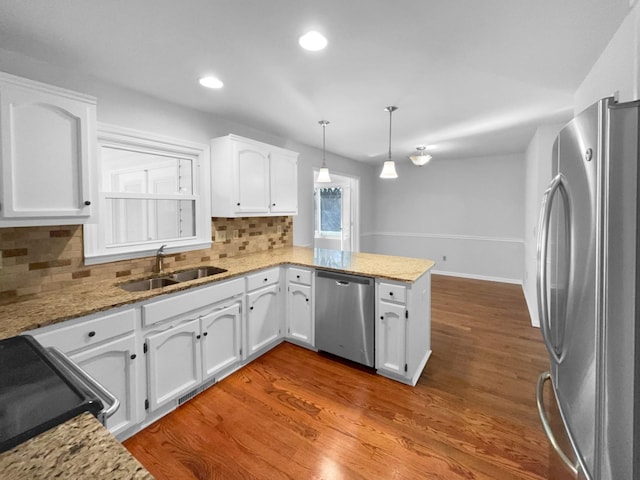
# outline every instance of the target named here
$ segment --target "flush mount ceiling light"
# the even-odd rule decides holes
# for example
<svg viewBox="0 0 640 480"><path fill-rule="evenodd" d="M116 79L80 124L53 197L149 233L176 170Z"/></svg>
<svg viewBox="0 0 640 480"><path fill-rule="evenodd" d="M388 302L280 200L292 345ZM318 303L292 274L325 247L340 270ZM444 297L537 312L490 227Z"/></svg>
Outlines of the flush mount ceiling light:
<svg viewBox="0 0 640 480"><path fill-rule="evenodd" d="M215 77L211 76L204 76L199 79L199 84L207 88L214 89L218 89L223 87L224 85L222 81Z"/></svg>
<svg viewBox="0 0 640 480"><path fill-rule="evenodd" d="M426 146L418 146L416 152L409 157L413 164L417 166L422 166L429 162L432 158L432 156L426 153Z"/></svg>
<svg viewBox="0 0 640 480"><path fill-rule="evenodd" d="M300 46L306 50L311 51L318 51L322 50L327 46L328 42L326 38L323 35L316 31L310 31L303 35L299 38L299 42Z"/></svg>
<svg viewBox="0 0 640 480"><path fill-rule="evenodd" d="M325 132L326 126L331 122L324 120L317 122L322 126L323 132L323 159L322 166L320 170L316 181L320 183L326 183L331 182L331 180L328 167L326 166L325 153Z"/></svg>
<svg viewBox="0 0 640 480"><path fill-rule="evenodd" d="M398 177L395 167L395 163L392 159L391 153L391 149L392 115L393 111L397 110L397 107L393 106L389 106L383 109L389 113L389 145L388 160L384 162L383 168L379 178L386 179L394 179Z"/></svg>

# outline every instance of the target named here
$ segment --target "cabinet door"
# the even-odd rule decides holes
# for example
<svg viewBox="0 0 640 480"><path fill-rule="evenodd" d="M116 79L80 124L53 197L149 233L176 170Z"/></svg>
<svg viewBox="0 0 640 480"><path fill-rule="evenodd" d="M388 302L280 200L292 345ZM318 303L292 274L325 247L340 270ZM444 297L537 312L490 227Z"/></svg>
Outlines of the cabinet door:
<svg viewBox="0 0 640 480"><path fill-rule="evenodd" d="M200 319L198 318L156 334L148 336L146 340L148 349L148 366L149 406L152 411L166 403L185 394L199 385L202 380L200 337Z"/></svg>
<svg viewBox="0 0 640 480"><path fill-rule="evenodd" d="M270 207L271 213L297 215L297 156L284 154L279 152L272 152L270 155L270 195L271 203Z"/></svg>
<svg viewBox="0 0 640 480"><path fill-rule="evenodd" d="M107 426L113 434L117 435L140 422L144 414L144 407L143 403L144 385L139 376L144 368L144 358L137 353L135 334L89 348L70 357L80 367L101 384L120 401L120 406L114 415L107 420Z"/></svg>
<svg viewBox="0 0 640 480"><path fill-rule="evenodd" d="M221 371L241 361L241 314L240 303L238 302L222 308L201 318L203 367L204 380L211 378Z"/></svg>
<svg viewBox="0 0 640 480"><path fill-rule="evenodd" d="M287 290L287 303L288 335L291 339L313 346L314 341L312 336L314 331L313 325L311 287L307 285L303 285L290 283Z"/></svg>
<svg viewBox="0 0 640 480"><path fill-rule="evenodd" d="M268 151L262 149L249 143L234 141L233 153L236 170L235 174L236 190L236 212L239 213L269 213L269 158Z"/></svg>
<svg viewBox="0 0 640 480"><path fill-rule="evenodd" d="M90 214L89 158L95 147L94 134L95 106L69 97L37 90L31 90L7 84L0 86L0 122L2 185L2 204L0 210L1 215L7 219L66 218L76 219L74 223L82 223Z"/></svg>
<svg viewBox="0 0 640 480"><path fill-rule="evenodd" d="M271 286L252 292L247 295L247 340L248 344L247 353L249 355L255 353L264 347L278 339L280 335L280 323L279 290L278 285L271 285Z"/></svg>
<svg viewBox="0 0 640 480"><path fill-rule="evenodd" d="M382 301L378 302L378 318L376 326L376 335L377 339L376 352L376 368L400 375L405 375L406 353L406 319L405 315L406 309L404 305L393 304Z"/></svg>

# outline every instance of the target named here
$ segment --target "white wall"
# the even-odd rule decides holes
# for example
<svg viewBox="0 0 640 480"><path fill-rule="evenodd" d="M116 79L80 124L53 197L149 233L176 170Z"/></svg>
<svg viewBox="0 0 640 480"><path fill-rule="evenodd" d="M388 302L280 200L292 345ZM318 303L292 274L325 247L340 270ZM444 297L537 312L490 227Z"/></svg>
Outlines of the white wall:
<svg viewBox="0 0 640 480"><path fill-rule="evenodd" d="M522 278L523 265L524 189L524 154L513 154L500 156L440 160L436 158L424 167L415 167L408 160L396 162L399 178L391 181L376 178L375 215L375 230L369 239L374 252L434 259L437 263L435 271L455 275L519 283Z"/></svg>
<svg viewBox="0 0 640 480"><path fill-rule="evenodd" d="M283 138L217 117L211 114L184 107L131 90L110 84L87 75L59 68L50 64L0 49L0 71L78 91L98 98L97 121L206 144L213 138L233 133L299 152L299 181L298 185L299 213L294 219L294 244L309 246L313 245L313 167L319 168L322 163L322 150L299 144L292 140ZM373 183L372 166L327 153L327 164L343 172L361 178L361 204L371 205L373 195ZM369 231L371 227L370 208L361 213L361 231ZM317 123L308 127L317 130Z"/></svg>
<svg viewBox="0 0 640 480"><path fill-rule="evenodd" d="M526 171L524 226L524 263L523 290L530 313L533 325L539 326L537 307L536 277L537 273L537 242L539 211L543 194L551 179L551 169L552 149L555 138L562 127L562 124L542 126L538 128L527 149L525 157Z"/></svg>
<svg viewBox="0 0 640 480"><path fill-rule="evenodd" d="M640 2L637 2L614 35L611 40L582 83L575 93L574 110L577 114L601 98L614 95L616 92L620 101L632 101L640 98Z"/></svg>

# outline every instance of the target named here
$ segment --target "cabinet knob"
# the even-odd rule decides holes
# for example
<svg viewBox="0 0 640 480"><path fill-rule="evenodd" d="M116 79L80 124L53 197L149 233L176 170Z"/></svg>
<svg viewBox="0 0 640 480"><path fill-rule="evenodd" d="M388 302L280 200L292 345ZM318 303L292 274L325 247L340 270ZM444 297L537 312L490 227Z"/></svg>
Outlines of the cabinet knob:
<svg viewBox="0 0 640 480"><path fill-rule="evenodd" d="M307 298L304 300L307 302L309 302L309 299Z"/></svg>
<svg viewBox="0 0 640 480"><path fill-rule="evenodd" d="M136 354L132 354L130 357L131 360L134 360L137 356Z"/></svg>
<svg viewBox="0 0 640 480"><path fill-rule="evenodd" d="M208 334L209 333L205 331L204 333L203 331L203 336L207 336Z"/></svg>
<svg viewBox="0 0 640 480"><path fill-rule="evenodd" d="M300 275L296 275L296 278L299 279L300 277Z"/></svg>
<svg viewBox="0 0 640 480"><path fill-rule="evenodd" d="M393 296L393 292L389 292L389 295L392 296Z"/></svg>
<svg viewBox="0 0 640 480"><path fill-rule="evenodd" d="M94 337L96 333L95 331L90 331L88 334L89 337Z"/></svg>
<svg viewBox="0 0 640 480"><path fill-rule="evenodd" d="M255 308L252 306L251 305L250 310L253 310Z"/></svg>
<svg viewBox="0 0 640 480"><path fill-rule="evenodd" d="M196 339L200 339L201 337L201 335L197 335L196 338Z"/></svg>
<svg viewBox="0 0 640 480"><path fill-rule="evenodd" d="M238 201L237 206L240 206L240 202L239 203Z"/></svg>
<svg viewBox="0 0 640 480"><path fill-rule="evenodd" d="M266 278L262 281L267 282L268 280L268 278Z"/></svg>
<svg viewBox="0 0 640 480"><path fill-rule="evenodd" d="M273 203L272 206L276 206L276 203Z"/></svg>
<svg viewBox="0 0 640 480"><path fill-rule="evenodd" d="M381 316L380 319L383 320L384 320L384 316Z"/></svg>
<svg viewBox="0 0 640 480"><path fill-rule="evenodd" d="M84 205L87 206L91 205L91 201L84 201Z"/></svg>

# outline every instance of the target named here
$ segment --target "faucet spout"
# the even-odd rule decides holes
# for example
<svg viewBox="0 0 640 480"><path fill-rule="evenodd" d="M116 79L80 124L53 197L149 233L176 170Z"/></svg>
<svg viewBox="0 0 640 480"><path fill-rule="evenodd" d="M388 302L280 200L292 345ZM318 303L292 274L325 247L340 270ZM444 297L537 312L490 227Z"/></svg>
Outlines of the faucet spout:
<svg viewBox="0 0 640 480"><path fill-rule="evenodd" d="M154 269L155 273L163 273L164 270L164 266L163 261L165 256L164 249L167 245L163 245L156 251L155 262L155 267Z"/></svg>

